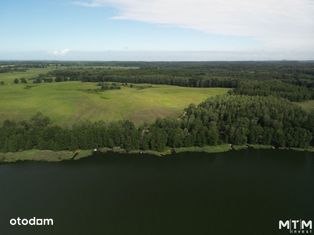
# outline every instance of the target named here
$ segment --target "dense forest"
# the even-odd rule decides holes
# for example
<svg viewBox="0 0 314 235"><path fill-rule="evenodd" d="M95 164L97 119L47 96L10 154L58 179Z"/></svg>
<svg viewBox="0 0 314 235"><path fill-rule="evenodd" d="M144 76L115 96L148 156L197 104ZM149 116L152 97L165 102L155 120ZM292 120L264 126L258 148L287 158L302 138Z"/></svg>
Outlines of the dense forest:
<svg viewBox="0 0 314 235"><path fill-rule="evenodd" d="M107 70L106 75L125 76L129 77L134 76L138 77L145 76L153 76L151 75L170 77L201 77L226 78L264 80L275 79L293 82L300 85L306 82L313 84L314 74L314 61L271 61L257 62L253 61L243 62L160 62L94 62L96 61L87 62L43 61L0 61L0 71L9 69L14 70L24 70L32 68L38 68L53 67L57 69L56 71L64 70L68 71L83 71L86 73L93 70Z"/></svg>
<svg viewBox="0 0 314 235"><path fill-rule="evenodd" d="M268 96L270 95L285 98L291 101L297 101L295 102L306 100L314 99L314 90L305 87L294 85L276 80L259 81L257 80L241 80L238 84L231 92L233 94L247 95L254 96Z"/></svg>
<svg viewBox="0 0 314 235"><path fill-rule="evenodd" d="M12 152L31 149L70 150L120 146L128 150L137 149L162 151L167 147L173 148L177 147L213 145L228 143L239 145L248 144L257 144L272 145L278 147L307 147L313 143L314 127L314 112L308 114L297 106L284 99L269 96L268 97L231 95L225 95L210 99L197 106L191 104L178 119L157 119L153 124L136 127L131 121L123 121L110 123L100 122L93 123L87 122L74 125L70 128L63 128L53 125L48 118L39 113L28 121L17 122L5 121L0 129L0 150L4 152L12 151Z"/></svg>
<svg viewBox="0 0 314 235"><path fill-rule="evenodd" d="M271 63L263 62L258 63L250 62L224 62L226 63L218 62L203 63L147 63L131 64L124 69L116 69L96 67L72 67L63 69L55 70L49 73L50 79L45 76L36 78L33 82L51 82L52 77L56 82L69 81L96 82L144 83L175 85L189 87L216 87L235 88L234 94L257 95L273 95L295 101L300 101L314 98L314 64L309 62L298 63L284 62ZM133 67L136 65L140 67Z"/></svg>
<svg viewBox="0 0 314 235"><path fill-rule="evenodd" d="M28 62L21 62L13 61L9 62L5 61L0 62L0 73L15 72L24 72L31 68L44 68L50 66L50 64L48 63Z"/></svg>

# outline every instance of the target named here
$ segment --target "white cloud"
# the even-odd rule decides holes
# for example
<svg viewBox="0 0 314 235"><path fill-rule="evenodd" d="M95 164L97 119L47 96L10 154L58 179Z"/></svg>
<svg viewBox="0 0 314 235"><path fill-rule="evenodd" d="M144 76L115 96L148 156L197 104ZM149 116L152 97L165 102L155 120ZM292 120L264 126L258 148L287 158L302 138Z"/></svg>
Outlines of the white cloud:
<svg viewBox="0 0 314 235"><path fill-rule="evenodd" d="M55 56L64 56L68 54L71 50L66 48L67 49L60 50L56 50L48 53Z"/></svg>
<svg viewBox="0 0 314 235"><path fill-rule="evenodd" d="M89 7L99 7L103 5L101 4L99 4L98 1L86 2L74 1L73 3L80 6Z"/></svg>
<svg viewBox="0 0 314 235"><path fill-rule="evenodd" d="M230 36L242 36L251 37L263 44L265 49L310 49L314 50L314 0L210 0L90 0L90 1L75 2L83 6L94 7L113 7L118 9L118 14L112 18L116 19L133 20L166 25L176 26L198 30L211 34L225 35Z"/></svg>

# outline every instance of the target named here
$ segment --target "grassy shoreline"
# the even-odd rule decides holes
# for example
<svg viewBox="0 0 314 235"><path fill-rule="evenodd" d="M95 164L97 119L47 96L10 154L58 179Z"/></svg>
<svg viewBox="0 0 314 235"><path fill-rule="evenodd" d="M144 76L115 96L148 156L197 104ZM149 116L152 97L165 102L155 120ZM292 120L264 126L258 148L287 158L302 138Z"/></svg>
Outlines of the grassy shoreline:
<svg viewBox="0 0 314 235"><path fill-rule="evenodd" d="M90 156L93 152L90 150L82 150L78 152L68 151L61 151L41 150L25 150L27 151L16 152L0 153L0 163L12 163L20 161L36 161L53 162L57 162L61 161L74 159L75 160Z"/></svg>
<svg viewBox="0 0 314 235"><path fill-rule="evenodd" d="M11 153L0 153L0 163L11 163L23 161L31 161L54 162L58 162L70 160L77 160L91 156L93 154L93 150L66 151L37 150L28 150L26 151L17 152ZM248 149L275 149L275 147L270 145L238 145L224 144L222 145L212 146L196 147L184 147L172 149L169 148L161 152L150 150L137 150L127 151L124 149L118 147L110 148L101 148L96 151L103 153L119 153L134 154L153 155L159 157L165 157L168 155L179 153L195 152L210 153L221 153L231 151L238 151ZM279 150L286 150L301 151L314 152L314 146L306 149L298 148L279 148Z"/></svg>

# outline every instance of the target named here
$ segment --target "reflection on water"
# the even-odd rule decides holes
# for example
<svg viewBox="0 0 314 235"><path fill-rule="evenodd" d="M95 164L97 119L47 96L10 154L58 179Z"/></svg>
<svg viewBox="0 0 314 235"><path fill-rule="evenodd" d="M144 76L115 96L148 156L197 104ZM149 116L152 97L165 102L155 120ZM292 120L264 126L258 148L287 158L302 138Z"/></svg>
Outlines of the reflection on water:
<svg viewBox="0 0 314 235"><path fill-rule="evenodd" d="M111 154L94 156L83 160L58 163L22 163L7 165L0 165L0 234L105 234L112 235L187 234L287 234L287 231L278 231L278 220L291 218L314 219L314 153L266 150L247 150L217 154L206 154L196 153L180 154L164 158L136 155ZM41 218L54 218L55 227L13 227L9 225L9 218L23 217L27 218L35 216Z"/></svg>

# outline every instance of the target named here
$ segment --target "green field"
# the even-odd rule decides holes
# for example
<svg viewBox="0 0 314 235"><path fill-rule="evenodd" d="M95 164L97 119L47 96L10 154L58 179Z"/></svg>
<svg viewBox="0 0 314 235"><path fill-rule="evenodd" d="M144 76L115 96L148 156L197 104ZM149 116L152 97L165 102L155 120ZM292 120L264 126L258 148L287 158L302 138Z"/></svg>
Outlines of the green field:
<svg viewBox="0 0 314 235"><path fill-rule="evenodd" d="M13 84L0 86L0 123L6 119L15 120L20 120L27 119L36 113L40 112L49 117L54 123L67 126L79 121L87 120L94 121L102 120L107 121L113 121L127 119L132 121L137 124L145 122L151 122L158 117L163 117L170 116L174 117L180 115L183 109L191 103L197 104L203 101L210 96L225 94L228 90L223 88L192 88L162 85L154 85L150 88L141 89L128 87L124 87L120 90L111 90L100 92L93 91L97 88L96 83L66 82L61 83L23 84Z"/></svg>
<svg viewBox="0 0 314 235"><path fill-rule="evenodd" d="M297 104L303 108L305 110L309 112L314 111L314 100L308 100L310 101L299 102L295 104Z"/></svg>
<svg viewBox="0 0 314 235"><path fill-rule="evenodd" d="M6 84L12 84L14 83L14 79L18 79L23 78L27 79L35 77L39 75L40 74L44 74L55 69L55 67L53 66L48 66L50 67L42 68L31 68L24 72L23 71L19 72L15 72L0 73L0 81L2 81Z"/></svg>
<svg viewBox="0 0 314 235"><path fill-rule="evenodd" d="M1 153L0 151L0 163L3 162L7 162L28 161L39 161L54 162L68 160L74 159L77 160L82 158L87 157L92 155L92 150L83 150L72 152L74 151L60 151L42 150L38 150L32 149L34 150L29 150L11 153Z"/></svg>

